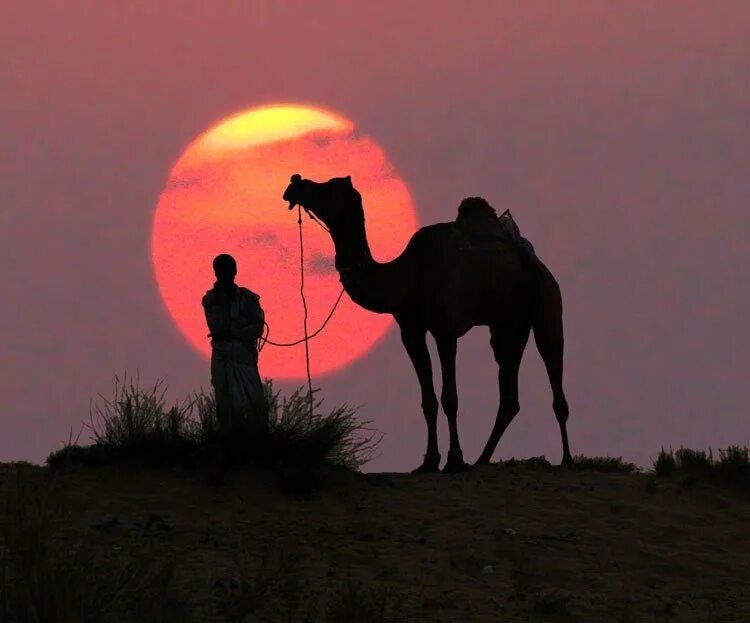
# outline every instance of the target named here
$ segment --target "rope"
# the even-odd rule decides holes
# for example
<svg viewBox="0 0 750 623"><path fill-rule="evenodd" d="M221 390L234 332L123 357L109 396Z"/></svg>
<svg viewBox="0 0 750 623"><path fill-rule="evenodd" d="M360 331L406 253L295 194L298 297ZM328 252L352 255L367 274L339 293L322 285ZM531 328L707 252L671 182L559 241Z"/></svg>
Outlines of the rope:
<svg viewBox="0 0 750 623"><path fill-rule="evenodd" d="M317 336L325 327L332 317L346 289L342 288L331 310L319 328L311 334L295 341L285 343L273 341L267 338L270 333L270 327L267 322L264 322L265 329L264 334L259 340L258 351L260 352L266 343L279 347L291 347L307 341ZM304 276L303 249L301 225L302 223L301 212L298 205L298 223L300 231L301 267L302 281L301 294L305 308L305 313L307 310L304 295ZM330 229L312 214L309 210L305 210L309 217L328 233L330 233ZM306 312L305 314L305 332L306 330Z"/></svg>
<svg viewBox="0 0 750 623"><path fill-rule="evenodd" d="M310 417L313 418L313 392L311 378L309 350L309 339L307 329L308 310L304 290L304 251L302 229L302 225L301 206L298 206L298 222L300 249L300 269L301 273L300 292L304 312L303 319L304 341L305 347L306 369L308 385L310 408Z"/></svg>
<svg viewBox="0 0 750 623"><path fill-rule="evenodd" d="M264 344L268 343L273 346L282 347L289 347L298 345L317 336L325 327L333 315L345 291L344 288L342 288L330 312L324 321L318 329L305 338L302 338L292 342L283 343L270 340L267 337L270 332L270 326L265 322L265 334L261 339L261 344L258 350L262 350Z"/></svg>
<svg viewBox="0 0 750 623"><path fill-rule="evenodd" d="M306 211L306 212L311 219L327 232L330 234L330 229L318 219L317 219L313 213L307 210Z"/></svg>
<svg viewBox="0 0 750 623"><path fill-rule="evenodd" d="M269 340L270 326L264 321L264 334L258 341L258 351L260 352L267 343L279 347L291 347L304 342L305 346L306 369L310 406L310 414L312 418L314 405L310 366L309 340L321 333L332 317L343 296L345 289L342 288L331 310L321 325L316 331L309 335L307 329L308 311L306 299L304 292L304 247L302 231L302 225L301 206L298 206L298 217L300 252L300 271L301 275L300 290L304 313L303 318L303 325L304 337L292 342L285 343ZM308 216L326 231L330 233L330 229L317 219L313 214L306 210Z"/></svg>

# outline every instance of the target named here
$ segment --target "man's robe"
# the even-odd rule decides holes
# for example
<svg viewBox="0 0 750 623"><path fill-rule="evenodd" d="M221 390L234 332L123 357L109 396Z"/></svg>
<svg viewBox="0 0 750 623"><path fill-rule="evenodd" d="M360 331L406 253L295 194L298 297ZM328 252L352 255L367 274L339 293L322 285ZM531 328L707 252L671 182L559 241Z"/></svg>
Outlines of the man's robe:
<svg viewBox="0 0 750 623"><path fill-rule="evenodd" d="M248 289L236 286L228 291L215 287L207 292L202 301L208 328L212 336L211 380L215 393L217 417L220 426L225 429L230 428L243 418L251 418L257 425L265 425L267 421L263 387L258 370L258 359L257 340L262 336L264 327L264 313L259 303L259 296ZM221 337L229 331L232 337Z"/></svg>

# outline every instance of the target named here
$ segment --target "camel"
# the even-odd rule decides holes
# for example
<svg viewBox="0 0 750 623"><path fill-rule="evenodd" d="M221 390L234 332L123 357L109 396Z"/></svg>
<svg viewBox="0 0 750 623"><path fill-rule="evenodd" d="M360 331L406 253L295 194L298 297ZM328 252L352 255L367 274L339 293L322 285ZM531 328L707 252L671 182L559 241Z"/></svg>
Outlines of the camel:
<svg viewBox="0 0 750 623"><path fill-rule="evenodd" d="M355 303L372 312L392 314L399 327L403 344L414 367L421 387L421 404L427 427L427 446L423 462L414 472L435 472L441 463L437 437L438 403L433 385L431 360L426 341L427 331L434 337L441 365L442 387L440 402L448 422L450 445L444 472L462 471L473 468L464 462L457 429L457 395L455 363L458 339L475 326L489 326L490 342L499 370L500 401L494 427L475 465L488 464L503 433L520 410L518 399L518 371L531 329L547 371L553 394L553 410L560 428L563 450L562 465L572 464L566 426L569 410L563 389L563 336L561 292L555 278L536 255L511 243L496 230L500 223L495 211L482 197L466 198L461 204L456 221L424 226L413 235L401 255L389 262L379 263L372 256L367 240L362 199L348 176L319 183L294 174L282 197L292 210L297 204L329 230L335 249L335 266L345 290Z"/></svg>

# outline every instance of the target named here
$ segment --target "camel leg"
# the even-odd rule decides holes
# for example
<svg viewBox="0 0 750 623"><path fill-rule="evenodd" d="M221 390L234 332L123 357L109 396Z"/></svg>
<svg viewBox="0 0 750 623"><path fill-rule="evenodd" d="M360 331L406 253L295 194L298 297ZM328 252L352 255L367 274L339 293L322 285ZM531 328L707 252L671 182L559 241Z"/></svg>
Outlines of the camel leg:
<svg viewBox="0 0 750 623"><path fill-rule="evenodd" d="M441 364L442 376L441 404L448 420L450 443L450 447L446 464L443 471L448 472L466 471L470 467L464 462L459 440L457 426L457 410L458 402L457 395L455 362L457 347L457 339L453 337L436 337L436 341Z"/></svg>
<svg viewBox="0 0 750 623"><path fill-rule="evenodd" d="M500 401L495 423L484 449L477 460L477 464L488 464L503 433L520 410L518 398L518 375L523 352L528 340L529 326L515 334L501 339L499 330L491 328L491 343L496 361L499 366L498 378Z"/></svg>
<svg viewBox="0 0 750 623"><path fill-rule="evenodd" d="M433 384L431 360L426 342L426 329L401 326L401 333L402 341L416 371L421 389L421 405L427 425L428 433L427 448L422 465L414 471L419 472L433 472L438 471L440 459L437 436L437 418L438 404Z"/></svg>
<svg viewBox="0 0 750 623"><path fill-rule="evenodd" d="M544 325L534 327L534 335L538 350L545 364L553 394L553 409L560 428L563 450L562 465L571 465L573 461L570 451L566 425L569 414L569 407L564 393L562 380L563 374L563 345L562 322L561 317L550 326Z"/></svg>

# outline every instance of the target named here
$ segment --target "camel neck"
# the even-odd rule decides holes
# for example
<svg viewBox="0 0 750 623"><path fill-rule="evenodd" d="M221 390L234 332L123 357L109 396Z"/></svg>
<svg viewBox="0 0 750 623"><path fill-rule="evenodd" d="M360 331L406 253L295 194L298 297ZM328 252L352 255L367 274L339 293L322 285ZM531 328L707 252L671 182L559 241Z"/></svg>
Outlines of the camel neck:
<svg viewBox="0 0 750 623"><path fill-rule="evenodd" d="M378 263L372 257L363 221L347 226L341 226L331 230L331 235L334 243L336 254L335 260L336 268L339 272L345 272L357 268L370 267Z"/></svg>
<svg viewBox="0 0 750 623"><path fill-rule="evenodd" d="M354 302L368 310L378 313L396 313L404 307L409 289L402 286L409 282L404 279L400 258L386 263L377 262L372 256L367 239L364 221L360 221L349 226L332 229L331 233L336 251L335 265L345 289Z"/></svg>

